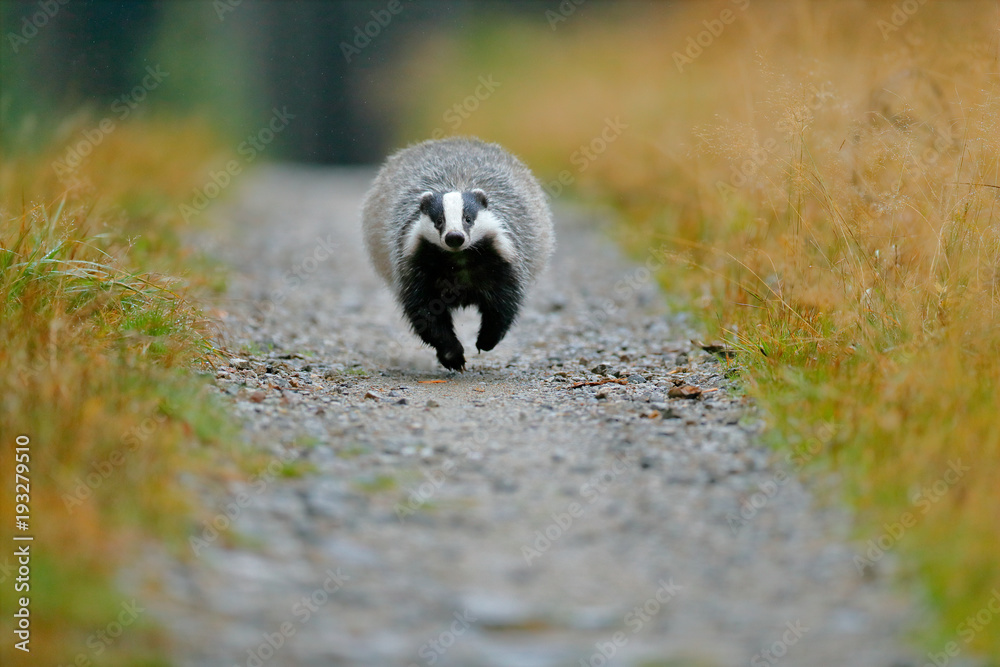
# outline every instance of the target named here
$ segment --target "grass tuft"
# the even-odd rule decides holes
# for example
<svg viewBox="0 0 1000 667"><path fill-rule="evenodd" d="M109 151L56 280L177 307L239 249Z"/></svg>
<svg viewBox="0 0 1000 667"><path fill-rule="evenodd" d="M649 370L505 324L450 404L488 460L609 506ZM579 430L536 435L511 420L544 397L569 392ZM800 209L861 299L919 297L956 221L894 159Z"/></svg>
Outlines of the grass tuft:
<svg viewBox="0 0 1000 667"><path fill-rule="evenodd" d="M78 135L79 126L54 139L42 152L11 155L0 167L0 445L5 449L0 465L8 495L13 493L15 437L29 436L30 518L31 551L31 658L41 664L159 664L166 647L150 616L131 617L121 637L106 643L99 633L118 618L131 598L114 585L118 570L136 556L146 537L181 546L195 507L181 481L183 473L205 469L228 438L227 422L220 408L191 370L213 360L210 329L194 298L212 285L212 278L180 243L182 224L176 207L200 182L217 146L208 132L197 126L148 123L117 126L70 175L57 176L53 164L65 155L64 139ZM0 596L5 610L15 610L14 563L10 553L0 557ZM12 647L13 616L5 613L0 626L7 639L0 650L3 664L17 664L21 654ZM5 501L0 538L11 544L15 507Z"/></svg>

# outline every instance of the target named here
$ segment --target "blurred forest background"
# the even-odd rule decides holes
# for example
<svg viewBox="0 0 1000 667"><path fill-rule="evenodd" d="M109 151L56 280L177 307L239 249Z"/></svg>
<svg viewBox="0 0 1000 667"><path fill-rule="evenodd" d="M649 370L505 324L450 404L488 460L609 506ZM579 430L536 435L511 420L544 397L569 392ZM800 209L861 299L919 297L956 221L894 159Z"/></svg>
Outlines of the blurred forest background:
<svg viewBox="0 0 1000 667"><path fill-rule="evenodd" d="M274 147L274 157L318 163L377 163L395 140L396 118L385 88L394 85L387 66L411 58L414 44L428 34L445 35L480 29L490 23L489 15L539 18L550 4L536 1L494 2L325 2L321 0L154 0L148 1L86 0L40 3L36 0L3 0L0 18L5 44L0 69L5 146L32 135L31 128L52 126L81 113L106 114L113 101L140 84L147 66L159 67L169 74L167 83L146 99L137 113L204 117L220 133L235 137L258 128L275 107L288 109L296 118Z"/></svg>
<svg viewBox="0 0 1000 667"><path fill-rule="evenodd" d="M38 631L48 646L80 645L97 620L114 614L114 569L145 538L183 540L198 504L169 482L186 469L208 476L235 464L253 469L253 455L237 454L221 408L206 400L191 371L216 356L200 295L224 288L224 278L182 240L192 216L239 178L224 165L279 159L320 164L374 164L395 147L436 135L473 134L505 145L532 166L555 202L569 197L616 220L613 241L658 270L667 298L737 353L747 391L769 415L768 441L784 453L809 450L807 474L834 472L858 517L858 574L873 577L887 551L900 561L895 576L937 612L919 639L932 651L951 641L1000 663L1000 632L966 625L1000 588L999 474L1000 316L1000 19L997 2L726 0L706 2L348 2L236 0L0 0L0 305L0 444L28 431L48 448L36 461L32 511L44 517L34 583ZM152 414L159 424L119 474L91 489L86 502L66 503L67 494ZM163 652L154 628L116 647L123 665ZM12 480L11 460L4 458L0 475ZM6 610L12 594L6 583L0 591ZM0 535L6 541L11 522L5 513ZM918 519L899 534L908 513Z"/></svg>

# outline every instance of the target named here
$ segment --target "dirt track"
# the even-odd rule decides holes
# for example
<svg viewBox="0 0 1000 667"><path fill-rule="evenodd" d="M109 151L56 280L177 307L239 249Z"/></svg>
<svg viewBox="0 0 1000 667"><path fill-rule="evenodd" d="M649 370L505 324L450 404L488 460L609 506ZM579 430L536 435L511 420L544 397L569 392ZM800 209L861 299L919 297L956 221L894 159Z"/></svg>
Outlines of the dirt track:
<svg viewBox="0 0 1000 667"><path fill-rule="evenodd" d="M365 259L356 211L373 172L272 168L258 172L226 210L231 232L218 249L236 271L227 305L227 344L241 360L219 373L218 384L245 425L245 437L281 460L306 459L313 469L297 479L269 475L205 492L206 502L236 517L224 540L207 527L188 562L156 558L166 593L151 606L175 639L178 663L201 665L458 665L465 666L676 665L898 666L915 664L899 646L908 613L882 582L860 578L841 512L819 508L793 475L797 463L777 459L755 442L761 421L741 400L730 367L691 345L682 319L668 314L644 267L624 260L593 219L557 208L558 253L511 335L493 352L470 356L467 373L453 374L438 367L432 350L420 346ZM670 398L667 393L680 381L705 391L698 400ZM474 349L476 317L460 319L466 349ZM616 381L571 389L574 382Z"/></svg>

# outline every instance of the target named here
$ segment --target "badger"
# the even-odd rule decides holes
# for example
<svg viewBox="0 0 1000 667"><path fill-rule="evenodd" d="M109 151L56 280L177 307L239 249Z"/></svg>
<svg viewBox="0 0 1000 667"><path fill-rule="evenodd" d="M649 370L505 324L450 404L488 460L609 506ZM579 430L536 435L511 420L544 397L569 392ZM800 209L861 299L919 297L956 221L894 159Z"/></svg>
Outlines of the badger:
<svg viewBox="0 0 1000 667"><path fill-rule="evenodd" d="M464 348L454 332L452 310L476 306L481 318L476 345L479 352L491 350L502 340L518 316L527 290L546 266L554 246L554 230L546 196L532 173L521 161L497 145L469 137L431 140L402 149L389 157L379 171L362 205L362 224L366 246L375 269L392 290L414 332L437 353L438 360L446 369L462 371L465 367Z"/></svg>

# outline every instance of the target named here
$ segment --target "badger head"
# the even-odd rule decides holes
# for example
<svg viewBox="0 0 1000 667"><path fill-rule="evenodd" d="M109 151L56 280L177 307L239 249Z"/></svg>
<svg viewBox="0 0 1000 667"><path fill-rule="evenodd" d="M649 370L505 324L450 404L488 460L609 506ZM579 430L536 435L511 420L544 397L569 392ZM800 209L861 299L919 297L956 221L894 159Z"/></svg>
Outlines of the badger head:
<svg viewBox="0 0 1000 667"><path fill-rule="evenodd" d="M507 231L497 216L490 210L487 194L479 188L463 192L454 191L442 193L428 191L421 194L418 204L419 217L409 231L406 247L406 255L414 253L423 239L449 252L459 252L486 241L508 262L514 262L514 248Z"/></svg>

